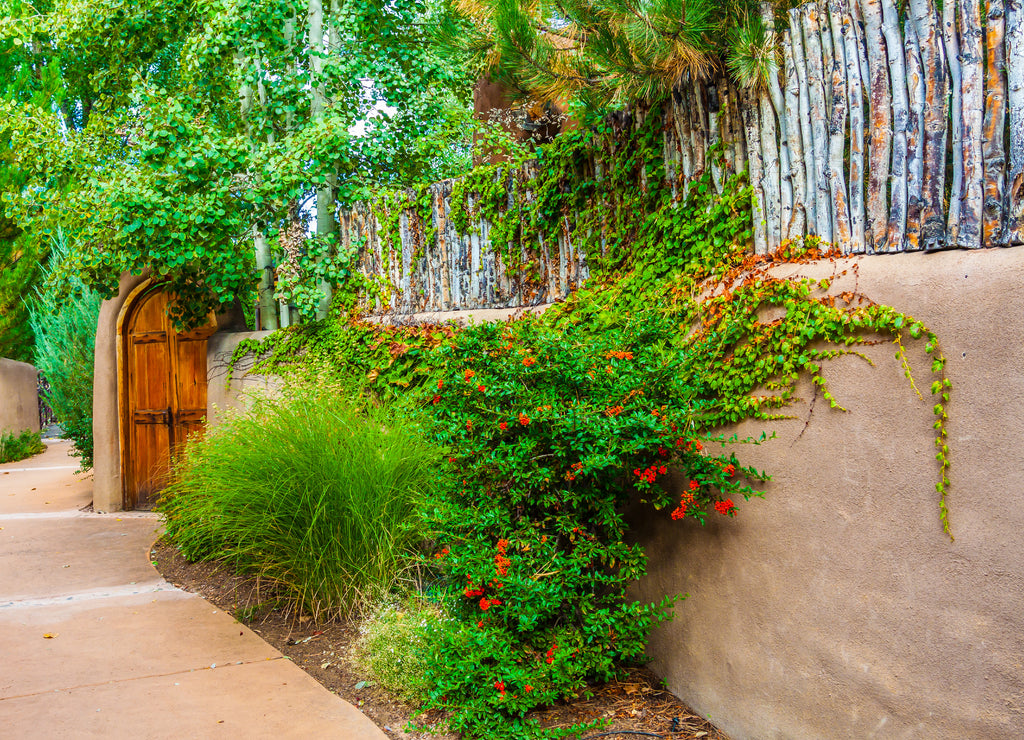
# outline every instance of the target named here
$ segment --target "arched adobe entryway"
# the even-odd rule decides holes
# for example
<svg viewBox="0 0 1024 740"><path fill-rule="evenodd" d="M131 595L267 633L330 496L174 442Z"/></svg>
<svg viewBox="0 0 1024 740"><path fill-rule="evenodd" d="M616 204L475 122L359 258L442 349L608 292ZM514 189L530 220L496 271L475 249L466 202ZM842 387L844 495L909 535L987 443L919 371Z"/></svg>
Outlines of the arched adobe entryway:
<svg viewBox="0 0 1024 740"><path fill-rule="evenodd" d="M125 509L148 508L164 485L171 452L193 432L199 429L206 414L207 388L207 339L218 329L214 317L210 315L205 324L193 330L177 332L166 312L172 297L158 281L146 280L132 290L121 308L117 323L119 454L121 464L122 504Z"/></svg>

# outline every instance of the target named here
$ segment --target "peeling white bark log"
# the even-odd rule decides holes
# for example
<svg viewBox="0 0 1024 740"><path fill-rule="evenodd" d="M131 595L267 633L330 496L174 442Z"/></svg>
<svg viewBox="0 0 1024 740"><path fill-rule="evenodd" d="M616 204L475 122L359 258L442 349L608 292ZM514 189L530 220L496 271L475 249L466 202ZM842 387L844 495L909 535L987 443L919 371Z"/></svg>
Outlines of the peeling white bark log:
<svg viewBox="0 0 1024 740"><path fill-rule="evenodd" d="M1006 244L1024 244L1024 0L1008 0L1006 23L1006 48L1008 89L1009 169L1004 208L1007 220L1006 233Z"/></svg>
<svg viewBox="0 0 1024 740"><path fill-rule="evenodd" d="M811 126L811 111L808 78L803 40L803 25L801 9L797 8L789 11L792 54L797 79L799 112L796 121L800 127L801 147L803 154L803 170L805 179L804 190L805 196L804 203L806 218L806 230L809 235L817 235L816 193L817 185L815 176L814 147Z"/></svg>
<svg viewBox="0 0 1024 740"><path fill-rule="evenodd" d="M769 253L773 253L780 247L782 230L780 176L780 169L776 127L774 112L767 91L759 94L760 120L760 138L763 163L762 191L764 195L764 213L766 222L767 248Z"/></svg>
<svg viewBox="0 0 1024 740"><path fill-rule="evenodd" d="M910 0L911 19L917 36L925 87L923 110L923 152L920 243L927 252L944 248L946 237L945 206L946 159L948 106L947 99L948 80L938 14L933 0Z"/></svg>
<svg viewBox="0 0 1024 740"><path fill-rule="evenodd" d="M841 32L845 54L847 93L850 126L848 182L851 241L851 251L857 253L865 250L864 163L865 142L863 101L864 95L860 61L863 51L859 44L859 37L854 31L854 21L844 0L838 0L837 5L841 20Z"/></svg>
<svg viewBox="0 0 1024 740"><path fill-rule="evenodd" d="M867 189L867 245L869 253L885 251L888 228L888 215L887 198L891 145L891 102L887 61L882 41L882 13L880 0L865 0L861 5L865 24L865 39L870 78L870 124L871 128L868 184Z"/></svg>
<svg viewBox="0 0 1024 740"><path fill-rule="evenodd" d="M790 35L792 31L788 30L783 34L782 45L784 59L786 80L785 95L785 111L782 117L788 122L786 131L790 161L789 180L791 184L793 203L791 218L785 229L785 238L792 239L803 237L806 229L806 177L804 169L804 163L800 121L799 98L799 83L793 57L793 49Z"/></svg>
<svg viewBox="0 0 1024 740"><path fill-rule="evenodd" d="M819 10L816 3L812 2L803 6L804 39L808 76L815 176L815 209L816 231L822 240L829 243L833 242L829 180L827 172L829 144L828 112L825 102L825 83L821 42L822 35Z"/></svg>
<svg viewBox="0 0 1024 740"><path fill-rule="evenodd" d="M763 170L760 141L760 129L758 107L758 101L751 93L744 91L741 106L746 136L750 184L753 191L753 229L756 254L767 254L767 232L765 214L765 198L763 188Z"/></svg>
<svg viewBox="0 0 1024 740"><path fill-rule="evenodd" d="M984 178L983 246L993 246L1005 243L1005 215L1004 211L1005 169L1005 159L1004 136L1006 101L1005 17L1003 0L988 0L987 7L986 40L987 51L986 60L984 137L983 143Z"/></svg>
<svg viewBox="0 0 1024 740"><path fill-rule="evenodd" d="M962 138L963 126L962 81L961 75L959 41L956 21L955 2L944 2L942 13L942 31L947 63L950 71L951 101L951 113L952 179L948 201L946 246L955 246L959 244L960 217L963 194L963 157Z"/></svg>
<svg viewBox="0 0 1024 740"><path fill-rule="evenodd" d="M903 40L901 36L899 15L894 0L881 0L883 20L882 28L889 67L890 89L892 103L893 131L890 188L890 205L886 244L886 252L903 251L907 222L907 131L909 111Z"/></svg>
<svg viewBox="0 0 1024 740"><path fill-rule="evenodd" d="M907 218L905 250L916 250L921 248L920 238L923 172L924 116L925 82L918 39L915 27L912 21L908 21L904 28L909 114L907 132Z"/></svg>
<svg viewBox="0 0 1024 740"><path fill-rule="evenodd" d="M962 134L963 158L963 198L961 208L958 245L967 248L978 248L982 247L983 177L982 142L984 117L983 42L979 3L968 0L957 2L960 38L960 55L962 82L963 129Z"/></svg>

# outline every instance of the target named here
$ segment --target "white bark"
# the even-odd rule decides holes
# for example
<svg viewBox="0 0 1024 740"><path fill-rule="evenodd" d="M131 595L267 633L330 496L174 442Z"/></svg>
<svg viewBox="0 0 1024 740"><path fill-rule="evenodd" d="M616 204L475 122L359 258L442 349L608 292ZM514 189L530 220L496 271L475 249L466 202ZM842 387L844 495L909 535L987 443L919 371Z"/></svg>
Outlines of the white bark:
<svg viewBox="0 0 1024 740"><path fill-rule="evenodd" d="M1007 215L1006 244L1024 244L1024 0L1008 0L1006 22L1006 46L1008 93L1009 167L1004 209Z"/></svg>
<svg viewBox="0 0 1024 740"><path fill-rule="evenodd" d="M887 197L891 147L891 101L889 87L887 62L882 41L882 13L879 0L864 0L862 7L865 24L865 37L870 79L869 109L870 113L870 150L867 192L867 235L869 252L886 251L888 219Z"/></svg>
<svg viewBox="0 0 1024 740"><path fill-rule="evenodd" d="M804 6L804 39L807 64L815 176L815 214L817 234L824 242L833 242L833 234L831 218L832 209L827 171L829 146L828 139L828 111L825 106L825 86L821 40L821 28L819 11L816 3L812 2Z"/></svg>
<svg viewBox="0 0 1024 740"><path fill-rule="evenodd" d="M785 101L779 77L779 69L777 63L772 63L767 82L767 89L778 125L778 140L780 179L780 239L790 239L789 230L794 206L793 199L792 171L788 132L789 123L786 118ZM765 24L769 42L773 48L781 44L775 25L773 5L769 2L761 2L761 14Z"/></svg>
<svg viewBox="0 0 1024 740"><path fill-rule="evenodd" d="M758 104L752 93L744 92L741 108L746 136L750 184L753 191L752 213L755 247L755 254L767 254L767 235L764 204L765 200L762 183L763 171L761 154Z"/></svg>
<svg viewBox="0 0 1024 740"><path fill-rule="evenodd" d="M759 96L760 118L760 139L763 164L762 191L764 195L764 212L766 224L767 248L769 253L773 253L780 247L782 231L780 177L780 171L775 118L767 92L761 92Z"/></svg>
<svg viewBox="0 0 1024 740"><path fill-rule="evenodd" d="M893 131L890 188L890 206L886 245L886 250L892 252L904 250L907 216L907 130L909 111L903 41L901 36L899 15L894 0L881 0L883 21L882 26L889 68L893 121Z"/></svg>
<svg viewBox="0 0 1024 740"><path fill-rule="evenodd" d="M952 95L951 104L952 157L953 162L951 188L947 216L947 227L946 246L954 246L959 244L960 217L963 194L963 149L961 144L963 127L962 82L959 57L960 53L954 2L944 2L942 14L942 30L946 59L949 66Z"/></svg>
<svg viewBox="0 0 1024 740"><path fill-rule="evenodd" d="M982 144L984 113L983 46L979 3L968 0L957 2L960 38L960 54L962 85L963 128L962 133L963 159L963 192L958 239L959 246L970 248L982 247L983 175Z"/></svg>
<svg viewBox="0 0 1024 740"><path fill-rule="evenodd" d="M907 133L907 221L905 250L916 250L921 248L920 238L923 179L925 78L920 53L919 39L913 22L908 21L904 27L909 115Z"/></svg>
<svg viewBox="0 0 1024 740"><path fill-rule="evenodd" d="M804 190L805 196L804 203L807 234L818 235L816 209L816 195L817 185L815 171L813 135L811 129L811 114L809 88L804 49L801 10L797 8L789 11L792 53L798 88L798 96L799 112L797 120L800 129L801 147L803 154Z"/></svg>
<svg viewBox="0 0 1024 740"><path fill-rule="evenodd" d="M865 149L863 99L864 94L859 59L864 51L859 47L858 36L854 31L854 24L845 0L839 1L846 69L847 97L850 125L849 152L849 203L852 252L863 252L865 248L864 175L864 155Z"/></svg>
<svg viewBox="0 0 1024 740"><path fill-rule="evenodd" d="M786 83L784 100L785 104L783 117L787 122L787 140L790 159L789 180L791 185L793 202L791 220L785 226L785 238L790 239L800 238L805 234L806 224L806 182L799 114L799 84L793 58L793 51L790 33L788 29L783 35L782 44L784 58Z"/></svg>
<svg viewBox="0 0 1024 740"><path fill-rule="evenodd" d="M928 251L940 249L945 245L945 195L946 153L948 125L947 91L948 85L944 48L942 44L938 15L933 0L910 0L910 11L918 40L925 85L924 99L923 158L920 243Z"/></svg>
<svg viewBox="0 0 1024 740"><path fill-rule="evenodd" d="M1005 162L1004 134L1006 105L1005 12L1003 0L987 0L986 44L987 48L984 133L983 148L984 176L983 246L992 246L1005 243L1005 214L1003 208L1005 184Z"/></svg>

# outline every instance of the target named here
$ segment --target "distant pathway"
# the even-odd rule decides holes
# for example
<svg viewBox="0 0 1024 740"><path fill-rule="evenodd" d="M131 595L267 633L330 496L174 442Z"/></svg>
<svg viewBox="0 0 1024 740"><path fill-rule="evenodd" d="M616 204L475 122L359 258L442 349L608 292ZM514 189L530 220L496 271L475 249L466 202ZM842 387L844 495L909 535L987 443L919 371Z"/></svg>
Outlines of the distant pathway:
<svg viewBox="0 0 1024 740"><path fill-rule="evenodd" d="M346 740L382 740L386 736L353 706L333 695L252 632L198 596L180 590L163 580L147 559L159 519L148 512L99 515L80 511L91 502L91 478L73 475L77 467L66 442L57 441L36 458L0 466L0 736L12 738L342 738Z"/></svg>

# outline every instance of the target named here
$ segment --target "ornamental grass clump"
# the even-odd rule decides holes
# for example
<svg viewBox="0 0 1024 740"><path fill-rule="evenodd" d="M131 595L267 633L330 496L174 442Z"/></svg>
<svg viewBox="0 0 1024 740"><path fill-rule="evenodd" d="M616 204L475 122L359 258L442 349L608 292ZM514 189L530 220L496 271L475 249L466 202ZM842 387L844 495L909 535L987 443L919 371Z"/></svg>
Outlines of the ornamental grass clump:
<svg viewBox="0 0 1024 740"><path fill-rule="evenodd" d="M187 443L176 464L175 478L157 505L166 518L168 537L189 560L222 560L240 572L252 574L279 587L295 606L317 619L351 615L369 601L381 598L403 577L409 552L416 538L412 520L431 477L438 454L407 421L398 418L386 408L357 407L348 395L316 389L299 391L284 399L259 401L249 412L236 414Z"/></svg>
<svg viewBox="0 0 1024 740"><path fill-rule="evenodd" d="M42 442L40 433L25 430L18 434L7 432L0 433L0 464L22 460L43 452L46 448Z"/></svg>

